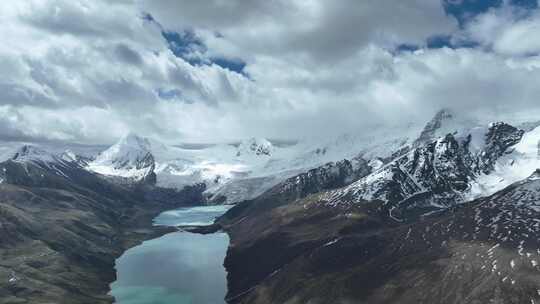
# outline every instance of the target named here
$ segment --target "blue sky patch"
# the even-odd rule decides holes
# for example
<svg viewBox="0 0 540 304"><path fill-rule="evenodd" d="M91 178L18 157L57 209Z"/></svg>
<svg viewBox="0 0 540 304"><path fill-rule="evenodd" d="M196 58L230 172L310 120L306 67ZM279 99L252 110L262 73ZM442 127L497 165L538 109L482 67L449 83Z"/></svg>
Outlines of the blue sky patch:
<svg viewBox="0 0 540 304"><path fill-rule="evenodd" d="M196 36L194 32L189 30L185 30L185 31L181 33L172 31L162 31L162 35L166 40L169 46L169 48L173 53L174 55L183 59L193 65L200 65L202 62L198 55L205 53L207 51L206 47L202 41Z"/></svg>
<svg viewBox="0 0 540 304"><path fill-rule="evenodd" d="M245 76L247 76L244 71L244 69L246 65L246 63L238 59L235 59L231 60L221 57L216 57L211 59L211 62L225 69L229 69L230 70L236 72Z"/></svg>
<svg viewBox="0 0 540 304"><path fill-rule="evenodd" d="M457 41L453 39L451 35L437 35L435 36L429 37L426 41L425 47L429 49L437 49L446 47L454 49L461 48L473 48L479 45L476 41L469 41L461 40ZM396 52L413 52L417 50L422 48L421 46L413 44L401 44L396 47Z"/></svg>
<svg viewBox="0 0 540 304"><path fill-rule="evenodd" d="M169 48L173 53L176 56L195 66L215 64L225 69L241 74L246 77L248 77L244 70L246 63L239 59L231 59L223 57L219 57L207 58L204 56L207 52L207 47L202 40L193 30L185 30L181 32L166 30L150 13L143 13L142 18L144 21L152 23L158 26L161 30L161 34L166 41ZM216 32L215 34L217 38L223 38L223 34Z"/></svg>
<svg viewBox="0 0 540 304"><path fill-rule="evenodd" d="M401 44L397 46L396 50L399 52L413 52L421 48L417 45L411 44L404 43L406 44Z"/></svg>
<svg viewBox="0 0 540 304"><path fill-rule="evenodd" d="M476 16L486 12L490 9L499 7L503 4L503 0L443 0L443 5L446 13L455 17L459 21L460 26L464 26L469 21ZM524 9L534 9L538 8L538 0L510 0L511 5Z"/></svg>
<svg viewBox="0 0 540 304"><path fill-rule="evenodd" d="M443 5L446 13L455 17L461 26L462 26L468 21L478 15L487 11L491 8L495 7L499 7L503 4L503 0L443 0Z"/></svg>
<svg viewBox="0 0 540 304"><path fill-rule="evenodd" d="M192 65L215 64L225 69L236 72L245 76L247 76L244 70L246 63L239 59L232 59L221 57L205 58L203 54L207 53L207 48L203 41L192 31L185 31L182 33L171 31L162 31L162 35L166 40L170 48L174 55L183 59L190 63Z"/></svg>
<svg viewBox="0 0 540 304"><path fill-rule="evenodd" d="M479 45L476 41L461 40L457 41L453 39L451 35L436 35L438 36L433 36L427 39L426 46L432 49L442 48L446 47L455 49L458 48L473 48Z"/></svg>
<svg viewBox="0 0 540 304"><path fill-rule="evenodd" d="M463 27L476 16L486 12L491 9L499 7L503 4L503 0L443 0L442 3L447 14L455 17L459 23L461 27ZM427 39L424 46L406 43L398 45L395 50L397 52L409 52L417 50L423 47L431 49L443 48L446 47L455 49L460 48L473 48L480 45L476 41L453 39L452 35L435 35ZM511 0L510 4L517 8L521 9L522 17L527 16L528 12L533 10L538 9L538 0Z"/></svg>

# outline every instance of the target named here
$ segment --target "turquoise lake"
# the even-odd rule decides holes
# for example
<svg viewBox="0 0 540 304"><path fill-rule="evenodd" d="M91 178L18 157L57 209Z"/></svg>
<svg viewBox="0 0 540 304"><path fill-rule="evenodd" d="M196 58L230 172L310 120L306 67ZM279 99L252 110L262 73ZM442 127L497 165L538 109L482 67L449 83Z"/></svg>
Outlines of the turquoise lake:
<svg viewBox="0 0 540 304"><path fill-rule="evenodd" d="M224 299L227 289L226 272L223 265L229 241L227 234L221 232L205 235L191 233L181 231L165 235L159 238L147 241L127 251L116 261L117 279L111 286L111 295L115 296L117 304L218 304L225 303ZM182 208L165 212L154 219L154 225L178 226L185 225L204 225L211 224L215 218L228 210L230 206L207 206L201 207Z"/></svg>

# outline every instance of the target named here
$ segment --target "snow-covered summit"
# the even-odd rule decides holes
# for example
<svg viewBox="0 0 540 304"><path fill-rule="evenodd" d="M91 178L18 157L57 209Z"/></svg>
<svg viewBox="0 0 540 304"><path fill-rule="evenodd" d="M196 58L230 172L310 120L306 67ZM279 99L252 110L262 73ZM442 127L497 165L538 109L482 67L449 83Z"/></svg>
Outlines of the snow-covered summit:
<svg viewBox="0 0 540 304"><path fill-rule="evenodd" d="M274 146L271 142L264 138L259 138L253 137L243 141L239 144L237 152L237 156L253 155L262 156L271 156L274 150Z"/></svg>
<svg viewBox="0 0 540 304"><path fill-rule="evenodd" d="M472 119L450 109L442 109L436 113L432 119L427 123L418 137L413 144L413 147L417 147L429 142L435 140L448 134L452 134L457 138L467 136L471 133L475 138L479 138L480 143L484 140L481 138L487 129L486 124L477 119ZM481 135L479 136L475 136L473 135Z"/></svg>
<svg viewBox="0 0 540 304"><path fill-rule="evenodd" d="M0 180L18 180L28 178L38 180L43 179L44 175L50 174L69 179L73 172L82 168L78 161L63 155L35 145L24 144L14 150L9 158L2 160L2 166L0 174ZM25 170L20 172L7 168L14 168L10 162L20 165Z"/></svg>
<svg viewBox="0 0 540 304"><path fill-rule="evenodd" d="M389 179L410 178L398 172L406 171L410 174L433 173L444 188L458 187L460 183L470 184L472 174L467 173L463 176L452 176L452 168L469 167L462 166L461 162L475 162L474 176L478 179L483 178L483 172L493 173L499 166L499 159L505 159L510 152L505 150L509 142L515 144L521 135L515 129L503 124L487 124L487 118L471 119L465 115L442 109L426 124L420 121L390 125L382 122L377 126L357 130L353 133L337 135L333 137L300 139L291 145L276 145L264 138L248 138L237 144L216 144L194 149L163 144L131 133L121 139L114 145L99 154L85 166L89 170L103 174L140 180L153 176L157 185L179 189L197 183L206 183L208 195L226 196L229 203L252 198L279 183L289 178L331 162L338 162L344 159L353 160L358 157L368 162L374 171L380 171L382 175L374 175L369 178L386 183ZM389 165L401 156L411 160L397 167ZM416 187L414 182L402 184L411 185L412 194L431 187ZM67 153L65 159L72 159L77 156ZM448 187L446 177L453 178ZM412 168L402 168L408 164ZM427 162L422 165L418 161Z"/></svg>
<svg viewBox="0 0 540 304"><path fill-rule="evenodd" d="M87 168L91 171L106 175L111 175L140 180L144 179L153 173L155 166L154 156L152 154L150 140L132 133L129 133L108 149L99 154L94 161L90 162Z"/></svg>
<svg viewBox="0 0 540 304"><path fill-rule="evenodd" d="M53 162L56 160L55 156L48 152L36 146L30 145L24 145L17 150L11 158L11 160L18 162L34 161Z"/></svg>

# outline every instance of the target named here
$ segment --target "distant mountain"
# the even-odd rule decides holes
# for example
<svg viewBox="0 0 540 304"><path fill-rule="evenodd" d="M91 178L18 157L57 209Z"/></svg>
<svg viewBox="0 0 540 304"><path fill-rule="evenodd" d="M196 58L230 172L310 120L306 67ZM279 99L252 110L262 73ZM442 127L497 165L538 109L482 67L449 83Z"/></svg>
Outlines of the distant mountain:
<svg viewBox="0 0 540 304"><path fill-rule="evenodd" d="M413 142L412 147L414 148L430 142L450 134L457 136L457 137L467 135L476 128L485 129L483 122L466 117L463 116L449 109L442 109L436 113L432 119L425 125L417 139Z"/></svg>
<svg viewBox="0 0 540 304"><path fill-rule="evenodd" d="M440 110L426 125L418 122L393 126L383 126L375 127L352 134L344 134L333 138L304 139L289 145L273 145L271 141L263 138L249 138L236 145L223 144L207 146L197 149L184 149L180 147L170 146L132 134L127 135L114 145L97 155L94 160L79 157L77 161L91 171L110 176L115 176L126 182L145 182L163 187L181 189L185 186L202 183L206 184L206 193L211 203L234 203L254 198L289 178L332 162L361 158L372 164L371 168L393 171L398 158L407 155L407 160L415 157L410 153L432 153L428 151L420 151L430 145L442 147L445 143L433 144L439 139L450 135L453 139L448 138L450 147L455 141L460 148L468 150L461 157L475 159L469 161L486 161L499 168L499 163L477 155L485 148L486 143L484 139L490 128L486 123L463 116L450 110ZM402 185L411 189L400 189L402 199L413 193L425 191L422 187ZM488 168L481 169L475 168L474 179L482 178ZM472 182L472 189L467 193L482 191ZM500 160L500 155L490 154ZM430 156L426 155L422 159L429 160ZM466 181L472 180L470 175ZM434 156L433 161L440 156Z"/></svg>
<svg viewBox="0 0 540 304"><path fill-rule="evenodd" d="M32 163L43 166L47 166L57 164L62 164L71 162L72 160L61 158L54 154L44 150L36 146L30 145L24 145L14 152L13 156L10 157L10 160L20 163Z"/></svg>
<svg viewBox="0 0 540 304"><path fill-rule="evenodd" d="M238 147L237 156L251 155L264 156L269 156L273 153L274 148L273 144L269 141L263 138L251 138L241 142Z"/></svg>
<svg viewBox="0 0 540 304"><path fill-rule="evenodd" d="M30 145L24 145L14 152L10 158L1 165L0 176L1 180L7 183L13 183L29 185L30 186L43 185L57 179L70 180L73 176L73 172L82 170L81 166L76 160L70 159L66 159L60 156L42 149L36 146Z"/></svg>
<svg viewBox="0 0 540 304"><path fill-rule="evenodd" d="M323 165L329 162L355 157L367 148L372 150L370 145L362 146L363 139L350 136L344 136L337 140L332 140L327 143L321 142L306 142L289 145L274 146L270 141L262 138L249 138L236 145L216 145L198 149L187 149L161 144L154 141L131 134L123 138L117 143L98 155L92 160L75 155L65 155L64 158L75 158L90 171L113 177L118 177L123 181L153 181L155 176L156 185L163 187L180 189L187 185L205 183L207 188L206 192L211 203L233 203L256 197L273 186L295 175ZM392 141L392 145L401 145L404 140L386 136L381 142ZM381 145L373 149L382 149Z"/></svg>
<svg viewBox="0 0 540 304"><path fill-rule="evenodd" d="M147 139L130 133L108 149L102 152L92 161L88 163L87 168L92 171L105 175L118 176L136 181L143 181L151 183L155 183L156 177L154 172L155 166L155 160L151 148L151 142Z"/></svg>

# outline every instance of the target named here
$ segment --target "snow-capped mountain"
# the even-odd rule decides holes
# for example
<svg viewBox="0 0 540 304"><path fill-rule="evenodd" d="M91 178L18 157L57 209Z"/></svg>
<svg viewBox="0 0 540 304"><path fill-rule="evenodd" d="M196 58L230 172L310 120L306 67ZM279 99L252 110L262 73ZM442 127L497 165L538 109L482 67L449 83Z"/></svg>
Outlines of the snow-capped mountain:
<svg viewBox="0 0 540 304"><path fill-rule="evenodd" d="M442 209L469 200L475 197L489 195L491 193L478 191L485 184L483 180L501 177L504 173L505 167L499 164L500 160L519 153L519 146L529 141L523 131L504 123L493 123L485 128L475 127L468 133L463 130L451 133L423 144L415 143L417 147L392 161L365 177L347 187L328 194L328 201L330 205L338 205L344 203L378 200L386 202L390 212L405 212L412 209L418 212L418 206L426 212L432 209ZM506 162L511 170L520 170L524 168L517 161L513 163ZM508 183L500 183L491 190L496 191L506 187ZM507 181L511 184L516 179ZM485 133L477 131L486 129Z"/></svg>
<svg viewBox="0 0 540 304"><path fill-rule="evenodd" d="M462 116L448 109L442 109L425 125L417 139L413 142L412 146L417 147L435 140L448 134L458 135L456 137L467 135L471 133L483 133L485 128L483 123L481 121ZM474 136L481 139L481 134L476 134L480 136Z"/></svg>
<svg viewBox="0 0 540 304"><path fill-rule="evenodd" d="M239 144L236 156L252 155L261 156L269 156L273 153L274 147L271 142L264 138L250 138L250 139L243 141Z"/></svg>
<svg viewBox="0 0 540 304"><path fill-rule="evenodd" d="M24 165L32 164L45 169L49 169L54 171L61 175L65 175L64 169L68 168L81 167L84 162L84 157L77 156L68 151L64 153L60 154L53 153L34 145L23 145L23 146L13 152L13 153L7 160Z"/></svg>
<svg viewBox="0 0 540 304"><path fill-rule="evenodd" d="M398 154L406 152L416 142L420 142L418 135L424 130L421 136L425 140L434 136L443 130L448 129L447 125L459 125L447 110L436 115L430 125L426 126L416 123L410 123L389 127L371 128L365 132L354 134L345 134L325 140L317 139L304 139L289 145L275 145L265 138L249 138L237 144L220 144L198 149L188 149L164 144L132 134L127 135L115 144L95 157L93 161L87 161L87 169L101 174L126 178L137 181L145 180L154 181L158 186L181 189L185 186L204 182L207 186L207 194L211 201L232 203L255 197L290 177L324 165L331 162L336 162L346 159L351 160L359 156L371 163L373 167L378 167L392 159Z"/></svg>
<svg viewBox="0 0 540 304"><path fill-rule="evenodd" d="M447 112L441 112L414 137L410 137L378 157L373 157L369 149L360 148L357 170L347 161L328 164L290 178L256 198L239 204L218 220L216 226L228 232L235 246L229 250L225 265L229 273L229 298L242 298L241 303L263 302L269 297L308 303L316 293L322 303L331 303L338 295L347 303L352 299L361 298L370 303L418 302L431 303L435 299L449 299L447 303L538 303L538 285L540 265L538 235L540 228L538 218L540 210L540 127L532 125L525 130L503 122L467 121ZM320 291L321 286L373 286L372 291L359 295L356 288L339 288L340 292ZM284 281L294 284L294 295L281 288ZM382 277L378 283L370 285L372 279ZM260 260L271 261L261 265ZM309 283L303 279L310 275Z"/></svg>
<svg viewBox="0 0 540 304"><path fill-rule="evenodd" d="M81 179L81 172L85 172L83 167L77 159L68 158L67 155L54 153L48 151L40 147L32 145L25 145L12 152L11 156L5 159L0 162L0 180L3 182L34 186L45 187L52 186L57 187L61 184L65 185L69 188L75 179ZM82 179L86 178L83 175Z"/></svg>
<svg viewBox="0 0 540 304"><path fill-rule="evenodd" d="M63 163L65 160L51 153L36 146L30 145L25 145L20 148L14 152L14 153L10 158L12 161L22 163L30 162L42 165L48 165L58 163Z"/></svg>
<svg viewBox="0 0 540 304"><path fill-rule="evenodd" d="M539 303L538 283L540 279L540 245L538 235L540 231L540 173L537 173L490 196L441 210L435 214L402 219L403 214L392 213L382 200L332 206L325 203L325 197L317 194L298 199L285 197L276 194L270 197L263 196L235 207L219 220L219 228L226 230L235 246L230 247L225 264L228 274L230 298L239 297L243 299L240 303L261 303L268 297L305 302L317 296L321 303L332 303L338 296L345 303L360 297L369 303L412 303ZM285 280L293 291L293 295L282 287ZM359 295L357 285L369 291ZM339 286L340 292L334 294L335 286ZM244 290L256 290L245 295ZM376 284L369 284L374 280L378 280ZM325 286L332 286L322 291Z"/></svg>
<svg viewBox="0 0 540 304"><path fill-rule="evenodd" d="M154 172L155 166L155 161L151 151L151 142L147 139L131 133L121 139L120 141L98 155L93 161L89 162L87 166L88 170L96 172L104 175L117 176L125 178L130 178L136 181L150 180L151 181L155 180L155 176Z"/></svg>
<svg viewBox="0 0 540 304"><path fill-rule="evenodd" d="M375 137L353 136L345 136L323 143L319 141L306 141L292 145L276 146L266 139L260 138L250 138L238 144L221 144L199 149L187 149L171 146L130 134L100 154L92 161L87 161L87 169L101 174L131 179L137 181L145 179L155 173L157 186L181 189L185 186L204 182L207 186L207 195L215 202L224 200L229 204L254 197L288 178L330 162L353 158L363 151L374 151L389 143L394 146L402 145L405 140L386 137L378 142ZM79 156L64 153L64 157L74 159Z"/></svg>
<svg viewBox="0 0 540 304"><path fill-rule="evenodd" d="M515 128L507 129L510 125L496 124L491 126L483 121L465 118L449 110L441 110L426 124L412 123L362 130L355 134L346 134L324 140L318 139L303 139L294 144L276 145L264 138L249 138L237 144L220 144L191 149L168 145L130 133L112 146L91 159L69 151L62 153L63 159L77 162L91 171L105 175L122 177L129 180L150 182L162 187L181 189L185 186L201 183L206 184L206 194L213 203L234 203L257 196L286 180L313 169L322 168L329 163L336 163L345 159L351 160L360 158L368 163L373 172L367 176L349 177L350 182L358 181L349 187L356 199L380 198L387 195L394 196L393 200L400 200L434 190L442 198L429 204L448 204L441 199L452 200L455 195L447 196L448 189L456 190L464 199L488 193L486 188L495 183L497 189L525 176L516 172L518 165L527 166L525 159L537 160L521 154L505 154L510 146L517 144L521 138ZM383 195L383 189L391 188L398 192L389 192ZM432 179L429 185L423 185L422 179ZM516 137L506 138L506 132L512 133ZM506 176L501 184L499 173ZM527 148L522 144L516 153ZM397 188L388 182L401 184ZM531 130L524 137L530 137ZM508 168L507 163L515 164Z"/></svg>

